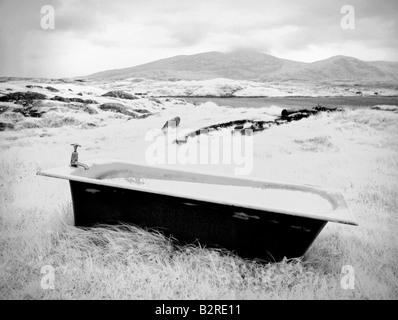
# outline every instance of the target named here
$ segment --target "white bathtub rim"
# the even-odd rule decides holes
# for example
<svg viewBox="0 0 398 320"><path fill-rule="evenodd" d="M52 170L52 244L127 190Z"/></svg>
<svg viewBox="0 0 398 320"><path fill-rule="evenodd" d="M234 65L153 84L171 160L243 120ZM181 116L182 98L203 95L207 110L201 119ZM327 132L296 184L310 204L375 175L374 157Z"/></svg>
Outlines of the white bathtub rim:
<svg viewBox="0 0 398 320"><path fill-rule="evenodd" d="M324 212L320 214L305 212L285 210L279 210L275 208L270 208L247 204L243 206L238 203L234 203L218 200L214 197L210 197L190 195L182 195L172 191L163 190L158 190L145 186L130 184L132 185L123 184L106 180L101 180L96 178L79 176L79 174L90 174L90 170L85 170L81 167L75 168L67 165L37 172L37 175L55 178L92 184L132 190L164 195L191 200L201 201L241 208L273 212L289 215L309 218L351 225L358 225L357 219L348 206L340 190L333 188L328 188L306 184L301 185L289 183L266 180L249 177L238 177L231 175L220 174L204 170L189 170L182 168L175 168L162 165L150 165L114 158L103 158L83 162L91 168L98 166L111 165L118 167L116 165L143 167L154 169L166 170L177 173L194 174L201 174L216 177L250 181L263 183L278 186L284 186L304 190L320 195L329 200L335 208L329 212Z"/></svg>

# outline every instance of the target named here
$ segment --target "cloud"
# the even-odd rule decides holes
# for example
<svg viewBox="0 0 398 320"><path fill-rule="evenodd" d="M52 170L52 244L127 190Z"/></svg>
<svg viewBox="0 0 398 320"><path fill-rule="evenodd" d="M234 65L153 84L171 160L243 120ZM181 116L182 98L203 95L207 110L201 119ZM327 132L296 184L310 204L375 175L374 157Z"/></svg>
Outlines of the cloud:
<svg viewBox="0 0 398 320"><path fill-rule="evenodd" d="M340 25L342 15L339 9L347 3L342 0L321 1L317 0L266 0L223 0L217 1L203 0L199 1L177 0L166 1L156 0L84 0L2 0L0 7L0 75L17 75L58 77L80 75L107 69L127 67L171 56L209 51L227 51L237 49L251 49L290 59L309 61L330 57L335 54L349 55L368 60L398 60L398 46L396 13L398 8L397 0L354 0L349 1L355 10L356 26L354 30L343 30ZM56 15L55 30L44 30L40 29L41 7L46 4L54 6Z"/></svg>

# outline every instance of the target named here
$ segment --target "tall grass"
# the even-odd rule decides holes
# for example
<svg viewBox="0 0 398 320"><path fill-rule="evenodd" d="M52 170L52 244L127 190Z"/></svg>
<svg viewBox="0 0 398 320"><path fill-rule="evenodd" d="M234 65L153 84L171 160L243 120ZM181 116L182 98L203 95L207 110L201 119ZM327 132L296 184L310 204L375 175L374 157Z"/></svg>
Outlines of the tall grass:
<svg viewBox="0 0 398 320"><path fill-rule="evenodd" d="M2 156L0 163L0 184L8 184L11 188L1 189L0 202L6 204L0 208L0 299L398 299L398 220L398 117L387 112L362 110L356 110L337 114L325 114L268 130L256 136L255 167L253 174L262 178L326 185L342 189L349 205L359 220L359 227L328 224L303 258L267 264L252 260L245 260L228 252L192 245L181 246L157 232L150 232L133 226L103 227L83 229L73 227L73 212L69 201L49 209L40 201L32 206L19 206L21 198L34 194L28 187L22 190L23 184L34 185L25 174L34 170L36 163ZM54 267L54 289L45 290L41 286L41 268L47 265ZM341 285L344 265L351 265L355 271L355 289L344 289Z"/></svg>
<svg viewBox="0 0 398 320"><path fill-rule="evenodd" d="M304 261L298 259L265 265L255 261L247 261L226 252L211 250L197 246L174 246L170 240L155 232L148 232L135 227L112 228L108 227L85 230L66 226L54 233L45 233L32 232L7 237L7 241L2 237L2 251L8 258L2 267L3 271L0 278L2 298L21 299L221 299L240 299L339 298L362 297L358 293L342 290L340 286L340 266L336 260L330 265L331 251L319 245L318 249L323 258ZM41 268L47 264L55 267L55 290L43 290L40 285ZM339 243L333 246L342 249Z"/></svg>

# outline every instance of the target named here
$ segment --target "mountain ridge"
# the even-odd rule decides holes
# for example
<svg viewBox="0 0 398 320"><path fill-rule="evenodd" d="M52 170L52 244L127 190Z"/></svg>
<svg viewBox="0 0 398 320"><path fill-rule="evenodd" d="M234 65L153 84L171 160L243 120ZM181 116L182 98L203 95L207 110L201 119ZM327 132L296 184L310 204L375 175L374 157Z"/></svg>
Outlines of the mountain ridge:
<svg viewBox="0 0 398 320"><path fill-rule="evenodd" d="M224 53L213 51L190 55L180 55L162 59L132 67L108 70L92 74L83 78L104 79L114 79L141 78L161 80L205 80L219 78L226 78L236 80L265 81L281 81L292 80L315 81L324 80L335 81L388 82L398 82L398 62L380 61L365 61L352 57L339 55L313 62L302 62L279 58L268 54L248 51L239 51Z"/></svg>

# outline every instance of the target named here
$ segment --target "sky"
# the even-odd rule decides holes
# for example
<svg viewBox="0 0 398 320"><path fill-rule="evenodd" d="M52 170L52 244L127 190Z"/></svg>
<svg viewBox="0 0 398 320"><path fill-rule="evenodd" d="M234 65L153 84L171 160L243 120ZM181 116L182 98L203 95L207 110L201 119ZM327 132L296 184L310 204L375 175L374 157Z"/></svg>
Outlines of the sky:
<svg viewBox="0 0 398 320"><path fill-rule="evenodd" d="M398 61L398 0L392 0L199 0L25 0L0 0L0 76L57 78L81 76L106 70L130 67L173 56L194 54L211 51L228 52L235 50L250 50L270 54L281 58L306 62L312 62L338 55L352 56L367 61L383 60ZM48 11L41 11L46 4L54 8L54 20L49 19ZM352 20L348 20L347 11L341 12L344 5L349 5L355 10L348 15ZM342 28L342 19L344 27L349 22L352 29ZM48 28L50 20L54 22L53 28Z"/></svg>

